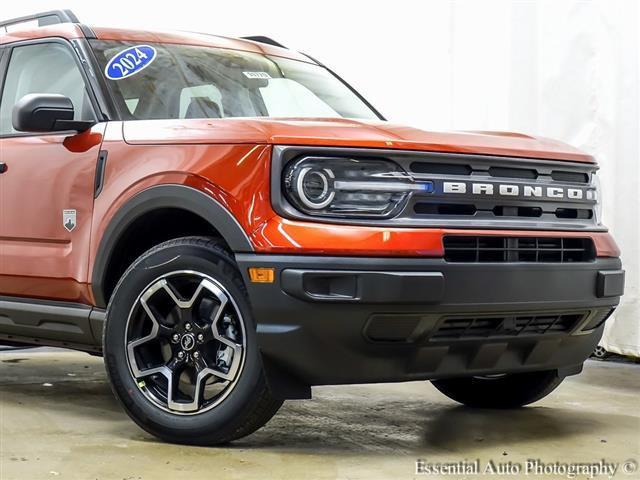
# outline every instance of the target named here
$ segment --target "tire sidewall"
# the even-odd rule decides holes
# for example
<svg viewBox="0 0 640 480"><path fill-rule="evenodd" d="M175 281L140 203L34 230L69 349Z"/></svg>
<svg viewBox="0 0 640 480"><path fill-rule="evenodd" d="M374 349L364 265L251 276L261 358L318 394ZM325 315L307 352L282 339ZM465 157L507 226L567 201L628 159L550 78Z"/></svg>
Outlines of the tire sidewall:
<svg viewBox="0 0 640 480"><path fill-rule="evenodd" d="M458 378L435 380L431 382L441 393L458 402L471 407L480 408L492 408L505 409L516 408L536 402L549 394L559 386L564 378L558 376L557 371L550 370L548 371L526 372L506 375L499 378L466 377Z"/></svg>

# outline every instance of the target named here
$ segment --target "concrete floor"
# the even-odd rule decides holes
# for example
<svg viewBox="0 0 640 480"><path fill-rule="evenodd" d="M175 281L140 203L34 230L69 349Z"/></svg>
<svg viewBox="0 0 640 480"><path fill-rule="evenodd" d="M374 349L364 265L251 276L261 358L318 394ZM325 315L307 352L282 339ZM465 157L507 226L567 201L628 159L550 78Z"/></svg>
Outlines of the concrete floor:
<svg viewBox="0 0 640 480"><path fill-rule="evenodd" d="M438 477L415 475L415 461L419 458L434 462L473 460L520 463L534 457L546 462L580 462L640 460L640 365L590 361L581 376L569 378L553 395L529 408L513 411L473 411L455 405L426 382L361 386L315 388L313 401L289 401L264 429L228 448L185 447L160 443L137 427L120 409L107 385L101 359L84 354L62 351L26 351L0 354L0 480L65 479L168 479L275 478L286 479L337 478L398 479ZM626 475L618 474L614 478L640 478L640 474ZM446 478L465 478L454 474ZM567 478L553 475L543 478Z"/></svg>

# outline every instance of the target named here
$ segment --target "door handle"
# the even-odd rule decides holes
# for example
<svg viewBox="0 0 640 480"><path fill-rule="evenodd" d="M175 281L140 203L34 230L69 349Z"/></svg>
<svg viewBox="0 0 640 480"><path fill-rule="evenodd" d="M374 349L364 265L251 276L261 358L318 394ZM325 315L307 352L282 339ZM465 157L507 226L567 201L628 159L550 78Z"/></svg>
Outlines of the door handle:
<svg viewBox="0 0 640 480"><path fill-rule="evenodd" d="M0 162L0 174L5 173L8 169L8 167L6 163L2 162Z"/></svg>

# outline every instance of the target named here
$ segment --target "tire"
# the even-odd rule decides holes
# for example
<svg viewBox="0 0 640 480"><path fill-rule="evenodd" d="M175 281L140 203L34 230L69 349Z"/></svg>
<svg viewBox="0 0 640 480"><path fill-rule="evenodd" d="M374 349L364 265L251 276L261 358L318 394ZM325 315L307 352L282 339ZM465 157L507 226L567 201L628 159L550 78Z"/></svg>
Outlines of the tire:
<svg viewBox="0 0 640 480"><path fill-rule="evenodd" d="M163 243L149 250L136 260L123 275L115 289L108 306L103 337L104 361L112 389L127 413L140 427L162 440L174 443L205 445L226 443L252 433L268 422L284 402L272 394L266 380L256 338L256 330L243 281L233 258L220 241L202 237L185 237Z"/></svg>
<svg viewBox="0 0 640 480"><path fill-rule="evenodd" d="M599 345L598 345L592 354L593 357L599 360L606 360L610 355L610 353L603 347Z"/></svg>
<svg viewBox="0 0 640 480"><path fill-rule="evenodd" d="M492 377L471 377L435 380L431 382L439 391L451 399L467 406L477 408L507 409L520 407L538 401L552 392L562 382L563 378L559 377L554 369L553 371L531 372Z"/></svg>

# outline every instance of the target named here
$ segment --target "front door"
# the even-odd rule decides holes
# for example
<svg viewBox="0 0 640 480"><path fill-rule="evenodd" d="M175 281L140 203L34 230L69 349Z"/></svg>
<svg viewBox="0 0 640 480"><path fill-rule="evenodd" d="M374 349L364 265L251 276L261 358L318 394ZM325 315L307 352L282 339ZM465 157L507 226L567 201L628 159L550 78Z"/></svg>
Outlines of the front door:
<svg viewBox="0 0 640 480"><path fill-rule="evenodd" d="M98 124L89 131L79 134L73 132L38 134L14 131L11 116L14 104L28 93L52 93L65 95L73 101L76 120L92 120L96 117L76 55L69 43L59 40L52 40L16 46L8 51L8 64L0 104L0 163L5 164L0 175L0 296L26 297L88 303L87 273L96 165L105 124Z"/></svg>

